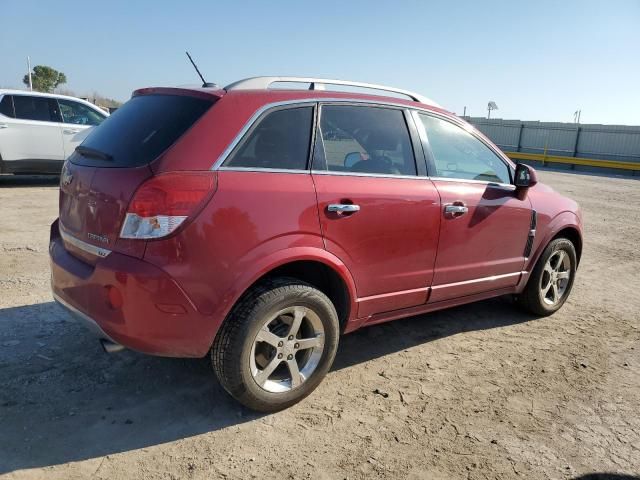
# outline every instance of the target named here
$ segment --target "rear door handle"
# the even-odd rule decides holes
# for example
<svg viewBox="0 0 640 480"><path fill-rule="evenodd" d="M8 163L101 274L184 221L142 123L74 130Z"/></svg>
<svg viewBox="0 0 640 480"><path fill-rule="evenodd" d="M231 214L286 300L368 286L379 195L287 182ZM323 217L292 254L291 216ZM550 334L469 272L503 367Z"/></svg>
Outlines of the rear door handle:
<svg viewBox="0 0 640 480"><path fill-rule="evenodd" d="M353 204L329 204L326 209L330 212L334 212L339 214L350 213L354 213L360 211L360 206Z"/></svg>
<svg viewBox="0 0 640 480"><path fill-rule="evenodd" d="M0 123L0 129L4 129L8 128L8 124L4 123Z"/></svg>
<svg viewBox="0 0 640 480"><path fill-rule="evenodd" d="M444 211L446 216L453 217L458 217L468 213L468 207L462 202L455 202L452 204L446 205Z"/></svg>

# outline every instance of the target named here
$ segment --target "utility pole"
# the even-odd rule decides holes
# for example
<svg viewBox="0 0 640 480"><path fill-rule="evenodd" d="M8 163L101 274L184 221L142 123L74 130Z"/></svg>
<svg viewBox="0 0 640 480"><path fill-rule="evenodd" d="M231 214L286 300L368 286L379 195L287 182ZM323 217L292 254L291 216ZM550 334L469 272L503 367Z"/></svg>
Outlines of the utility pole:
<svg viewBox="0 0 640 480"><path fill-rule="evenodd" d="M467 108L468 107L464 106L463 117L466 117L466 110Z"/></svg>
<svg viewBox="0 0 640 480"><path fill-rule="evenodd" d="M31 91L33 90L32 79L31 69L30 58L31 57L27 56L28 71L29 89Z"/></svg>

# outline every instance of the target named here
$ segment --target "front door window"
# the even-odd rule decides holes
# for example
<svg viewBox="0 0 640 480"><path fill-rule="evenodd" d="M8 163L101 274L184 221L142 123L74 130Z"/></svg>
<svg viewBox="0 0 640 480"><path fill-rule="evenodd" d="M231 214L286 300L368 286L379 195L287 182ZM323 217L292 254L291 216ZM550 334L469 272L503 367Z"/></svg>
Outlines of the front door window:
<svg viewBox="0 0 640 480"><path fill-rule="evenodd" d="M506 184L510 183L509 168L493 151L473 135L457 125L429 115L421 114L419 116L424 126L433 156L435 171L432 176L444 178L450 178L466 180L474 180Z"/></svg>

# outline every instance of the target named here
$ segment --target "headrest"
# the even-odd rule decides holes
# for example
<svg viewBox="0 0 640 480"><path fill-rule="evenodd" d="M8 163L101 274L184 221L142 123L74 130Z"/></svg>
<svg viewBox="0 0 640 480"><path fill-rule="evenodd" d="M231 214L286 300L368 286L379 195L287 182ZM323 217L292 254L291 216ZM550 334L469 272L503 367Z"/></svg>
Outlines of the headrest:
<svg viewBox="0 0 640 480"><path fill-rule="evenodd" d="M386 130L375 130L370 133L367 139L366 148L370 150L395 150L397 146L397 135L392 134L394 133Z"/></svg>

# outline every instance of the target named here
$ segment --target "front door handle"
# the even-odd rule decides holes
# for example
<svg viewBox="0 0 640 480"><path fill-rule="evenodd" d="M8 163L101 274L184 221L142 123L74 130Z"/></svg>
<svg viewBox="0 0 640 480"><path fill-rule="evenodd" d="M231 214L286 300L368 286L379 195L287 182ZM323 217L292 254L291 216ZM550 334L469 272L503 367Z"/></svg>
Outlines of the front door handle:
<svg viewBox="0 0 640 480"><path fill-rule="evenodd" d="M64 128L63 133L68 134L75 134L79 132L81 130L77 129L65 129Z"/></svg>
<svg viewBox="0 0 640 480"><path fill-rule="evenodd" d="M462 202L455 202L452 204L446 205L444 211L447 216L454 218L461 216L468 213L468 207Z"/></svg>
<svg viewBox="0 0 640 480"><path fill-rule="evenodd" d="M8 124L4 123L0 123L0 129L4 129L8 128Z"/></svg>
<svg viewBox="0 0 640 480"><path fill-rule="evenodd" d="M360 211L360 206L353 204L329 204L327 207L328 212L334 212L340 214L351 213L355 213Z"/></svg>

